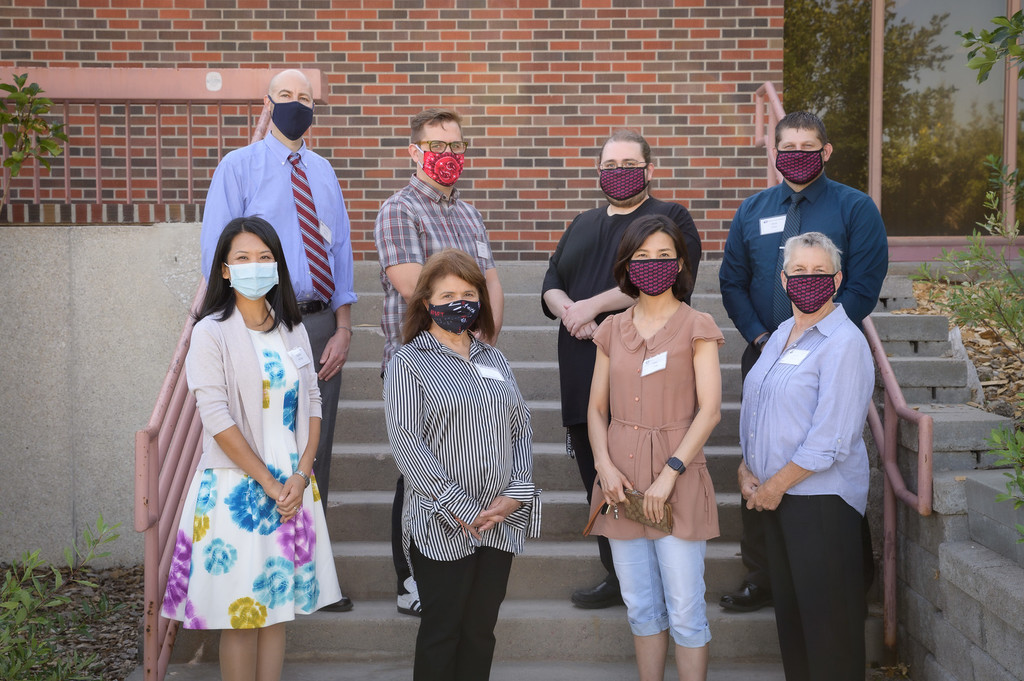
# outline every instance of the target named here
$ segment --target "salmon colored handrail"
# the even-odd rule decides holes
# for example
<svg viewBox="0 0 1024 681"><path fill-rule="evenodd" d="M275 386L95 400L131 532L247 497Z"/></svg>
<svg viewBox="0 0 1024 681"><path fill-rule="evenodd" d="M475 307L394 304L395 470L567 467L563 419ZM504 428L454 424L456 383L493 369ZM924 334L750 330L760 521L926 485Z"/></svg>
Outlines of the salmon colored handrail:
<svg viewBox="0 0 1024 681"><path fill-rule="evenodd" d="M884 496L883 501L883 612L884 642L887 648L894 649L897 643L896 542L897 512L897 500L913 508L923 517L932 513L933 418L914 410L907 405L872 320L868 317L863 320L863 329L883 381L884 407L884 422L880 417L873 402L869 410L868 421L882 463ZM898 442L898 424L901 419L915 424L917 429L917 493L910 491L905 483L897 462Z"/></svg>
<svg viewBox="0 0 1024 681"><path fill-rule="evenodd" d="M776 124L786 115L773 83L765 82L754 93L755 110L754 115L754 145L758 147L764 146L767 161L766 178L766 186L771 187L782 181L782 176L775 168L770 149L774 148L774 137Z"/></svg>
<svg viewBox="0 0 1024 681"><path fill-rule="evenodd" d="M179 623L161 617L160 609L176 542L176 533L188 488L201 455L202 445L202 424L192 395L188 390L184 367L194 323L191 312L199 307L206 291L205 283L201 280L148 424L144 430L137 431L135 441L135 505L134 522L136 531L144 533L144 570L143 669L145 681L164 681ZM254 143L265 136L270 122L269 106L265 105L252 137Z"/></svg>

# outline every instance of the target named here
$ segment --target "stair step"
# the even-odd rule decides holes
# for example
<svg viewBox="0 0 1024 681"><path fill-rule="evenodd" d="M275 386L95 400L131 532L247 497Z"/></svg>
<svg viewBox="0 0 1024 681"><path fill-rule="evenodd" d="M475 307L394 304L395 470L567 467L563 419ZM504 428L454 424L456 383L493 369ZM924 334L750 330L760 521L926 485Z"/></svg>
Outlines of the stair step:
<svg viewBox="0 0 1024 681"><path fill-rule="evenodd" d="M331 495L346 491L366 490L393 491L398 470L393 461L389 445L385 442L371 443L353 443L335 444L333 448L332 486ZM581 489L581 483L576 462L567 456L564 442L538 442L533 443L534 467L533 481L536 486L544 491L563 490L576 491ZM736 472L741 456L739 446L709 446L704 448L709 472L717 491L737 491L735 484Z"/></svg>
<svg viewBox="0 0 1024 681"><path fill-rule="evenodd" d="M387 441L383 400L340 400L339 413L335 433L335 443L350 441L383 443ZM527 397L527 402L531 412L531 422L535 441L548 442L564 442L565 430L562 425L560 401L554 400L532 400ZM739 401L724 401L721 410L721 420L709 439L709 445L738 445Z"/></svg>
<svg viewBox="0 0 1024 681"><path fill-rule="evenodd" d="M562 663L628 662L634 659L633 643L624 606L598 610L581 610L571 605L568 600L509 600L503 604L495 633L498 642L495 652L495 661L558 661ZM318 613L299 617L288 625L287 662L369 662L408 661L412 656L419 619L397 613L395 601L391 599L376 601L356 601L355 609L348 613ZM778 661L779 651L773 611L770 607L753 613L726 613L714 603L708 603L708 617L713 638L710 647L710 658L720 663ZM218 632L180 630L172 656L172 663L217 661L218 653Z"/></svg>
<svg viewBox="0 0 1024 681"><path fill-rule="evenodd" d="M632 662L585 662L497 660L493 664L490 677L491 681L520 681L524 679L550 681L619 681L636 676L636 665ZM282 678L292 681L408 681L413 675L411 652L407 660L371 663L346 662L342 665L335 662L285 662ZM739 663L722 661L711 658L706 681L785 681L785 675L781 662ZM213 663L169 665L166 677L167 681L221 681L219 665ZM678 677L672 656L668 655L664 681L675 681ZM125 681L144 681L142 667L138 667Z"/></svg>
<svg viewBox="0 0 1024 681"><path fill-rule="evenodd" d="M326 515L329 535L333 541L355 541L360 542L389 541L391 534L391 511L394 495L394 491L350 491L331 494ZM545 491L542 496L543 516L540 541L585 541L581 534L590 516L583 491L554 491ZM740 496L738 492L716 492L722 538L729 541L738 541L740 534L740 515L739 510Z"/></svg>
<svg viewBox="0 0 1024 681"><path fill-rule="evenodd" d="M544 541L528 540L524 552L514 559L507 595L508 600L567 600L575 590L597 584L605 577L594 541ZM395 598L396 593L396 579L393 566L390 541L340 541L333 544L339 579L345 595L357 601ZM716 539L708 542L705 563L705 582L708 601L714 602L741 583L746 571L739 557L739 542Z"/></svg>

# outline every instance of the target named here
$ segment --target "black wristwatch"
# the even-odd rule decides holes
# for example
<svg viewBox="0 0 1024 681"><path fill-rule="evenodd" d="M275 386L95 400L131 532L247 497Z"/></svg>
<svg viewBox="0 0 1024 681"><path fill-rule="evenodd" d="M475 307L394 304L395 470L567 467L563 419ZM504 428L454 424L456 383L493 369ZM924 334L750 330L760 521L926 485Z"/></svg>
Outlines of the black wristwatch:
<svg viewBox="0 0 1024 681"><path fill-rule="evenodd" d="M667 461L667 465L681 475L685 472L686 468L683 462L679 458L672 456Z"/></svg>

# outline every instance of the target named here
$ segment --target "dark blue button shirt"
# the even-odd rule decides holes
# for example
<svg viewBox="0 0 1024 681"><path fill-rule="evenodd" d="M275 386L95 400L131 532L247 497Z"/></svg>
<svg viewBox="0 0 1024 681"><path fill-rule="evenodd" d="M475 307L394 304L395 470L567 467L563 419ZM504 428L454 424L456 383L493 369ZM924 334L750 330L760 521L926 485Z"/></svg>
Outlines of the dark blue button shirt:
<svg viewBox="0 0 1024 681"><path fill-rule="evenodd" d="M842 252L843 278L835 300L842 305L850 319L858 325L875 307L888 266L888 250L886 233L880 214L870 197L858 190L828 179L824 174L800 192L807 198L801 206L801 233L816 231L827 235ZM775 272L779 249L782 245L782 230L763 233L762 219L786 215L794 190L784 182L748 198L739 208L732 222L725 246L720 273L720 288L727 313L745 339L750 342L766 331L774 331L771 322L773 287L782 285Z"/></svg>

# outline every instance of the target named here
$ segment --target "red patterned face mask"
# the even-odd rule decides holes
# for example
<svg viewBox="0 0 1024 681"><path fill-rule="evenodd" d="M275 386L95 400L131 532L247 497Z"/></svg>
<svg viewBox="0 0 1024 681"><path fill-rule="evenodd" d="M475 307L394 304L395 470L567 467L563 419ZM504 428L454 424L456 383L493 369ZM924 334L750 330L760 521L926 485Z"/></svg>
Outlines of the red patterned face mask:
<svg viewBox="0 0 1024 681"><path fill-rule="evenodd" d="M835 274L787 275L786 291L788 296L798 309L805 314L810 314L818 311L824 305L834 297L836 291L835 282Z"/></svg>
<svg viewBox="0 0 1024 681"><path fill-rule="evenodd" d="M646 166L630 167L624 167L600 170L600 187L605 194L612 199L621 201L629 199L641 193L646 187Z"/></svg>
<svg viewBox="0 0 1024 681"><path fill-rule="evenodd" d="M823 149L811 151L794 150L786 151L778 151L775 164L778 171L782 174L784 178L797 185L807 184L822 172L824 163L823 158Z"/></svg>
<svg viewBox="0 0 1024 681"><path fill-rule="evenodd" d="M458 155L448 151L439 154L431 151L424 151L423 163L422 167L426 175L440 185L448 187L454 185L464 169L465 159L464 155Z"/></svg>
<svg viewBox="0 0 1024 681"><path fill-rule="evenodd" d="M657 296L663 293L673 286L680 271L679 262L675 259L639 259L630 261L628 270L629 280L642 292L650 296Z"/></svg>

